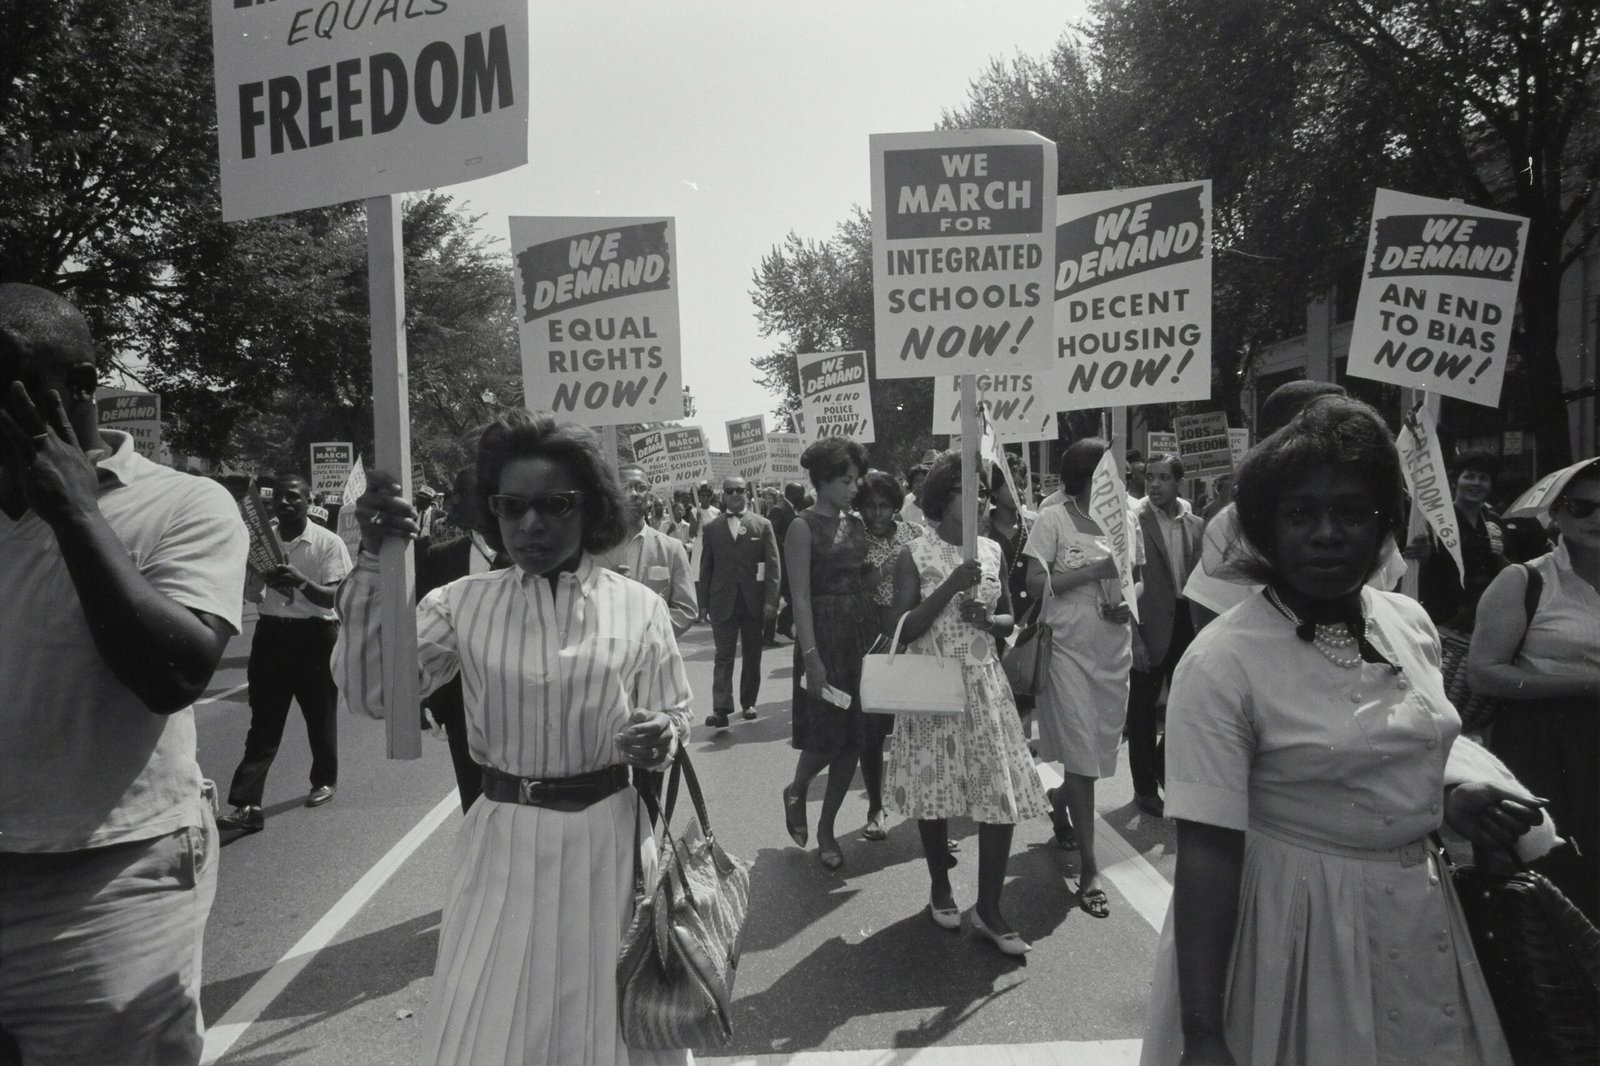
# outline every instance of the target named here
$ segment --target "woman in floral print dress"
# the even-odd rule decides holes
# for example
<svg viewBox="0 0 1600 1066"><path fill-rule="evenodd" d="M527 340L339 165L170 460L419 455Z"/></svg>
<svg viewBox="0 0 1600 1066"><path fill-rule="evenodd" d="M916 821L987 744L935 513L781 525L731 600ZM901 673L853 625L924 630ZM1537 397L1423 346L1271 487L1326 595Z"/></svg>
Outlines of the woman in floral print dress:
<svg viewBox="0 0 1600 1066"><path fill-rule="evenodd" d="M896 613L907 613L901 639L911 638L911 653L938 654L961 662L966 701L964 713L955 716L901 715L891 739L886 777L886 806L917 821L930 876L929 917L944 929L959 929L961 918L949 879L948 817L967 816L979 823L979 896L971 912L973 930L1008 955L1021 955L1032 948L1002 917L1000 906L1013 831L1018 820L1045 814L1048 808L1021 730L1014 699L994 648L994 638L1013 629L1000 547L988 539L978 539L976 560L961 561L960 458L946 453L935 464L923 486L922 508L935 525L932 534L903 549L896 577Z"/></svg>

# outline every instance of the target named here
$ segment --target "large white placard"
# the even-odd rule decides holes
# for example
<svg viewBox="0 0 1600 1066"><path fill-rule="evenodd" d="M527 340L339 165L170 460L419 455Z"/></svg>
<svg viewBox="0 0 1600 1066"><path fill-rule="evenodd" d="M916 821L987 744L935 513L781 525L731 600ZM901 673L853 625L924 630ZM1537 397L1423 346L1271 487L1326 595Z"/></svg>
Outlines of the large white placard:
<svg viewBox="0 0 1600 1066"><path fill-rule="evenodd" d="M989 433L999 442L1014 443L1056 439L1055 408L1048 398L1045 376L1037 373L1017 374L979 374L974 376L979 402L987 416ZM961 390L958 376L935 380L931 433L936 434L959 435Z"/></svg>
<svg viewBox="0 0 1600 1066"><path fill-rule="evenodd" d="M1208 399L1211 393L1211 183L1203 181L1079 194L1059 197L1054 294L1054 374L1062 410Z"/></svg>
<svg viewBox="0 0 1600 1066"><path fill-rule="evenodd" d="M629 441L636 461L646 472L654 485L666 485L668 481L668 472L664 431L660 429L653 429L631 435Z"/></svg>
<svg viewBox="0 0 1600 1066"><path fill-rule="evenodd" d="M1231 436L1226 413L1218 411L1178 417L1173 419L1179 453L1189 477L1208 477L1232 472L1234 468Z"/></svg>
<svg viewBox="0 0 1600 1066"><path fill-rule="evenodd" d="M139 455L152 461L159 461L161 449L161 429L160 398L158 394L102 387L96 393L97 422L101 427L129 434Z"/></svg>
<svg viewBox="0 0 1600 1066"><path fill-rule="evenodd" d="M799 461L806 446L806 438L798 433L769 433L767 437L768 457L767 477L784 481L799 480L805 472Z"/></svg>
<svg viewBox="0 0 1600 1066"><path fill-rule="evenodd" d="M513 216L509 223L527 409L552 412L558 419L596 427L641 422L659 422L683 417L678 301L678 271L673 220L662 218L541 218Z"/></svg>
<svg viewBox="0 0 1600 1066"><path fill-rule="evenodd" d="M726 427L737 474L751 480L758 480L767 476L767 448L764 415L757 415L746 418L726 421Z"/></svg>
<svg viewBox="0 0 1600 1066"><path fill-rule="evenodd" d="M706 479L709 460L703 429L699 426L667 427L662 431L666 472L665 479L672 489L695 488L701 480Z"/></svg>
<svg viewBox="0 0 1600 1066"><path fill-rule="evenodd" d="M1054 144L1034 133L1014 130L951 130L928 133L881 134L871 136L875 376L884 379L970 374L1043 371L1052 357L1051 301L1056 201L1056 150Z"/></svg>
<svg viewBox="0 0 1600 1066"><path fill-rule="evenodd" d="M349 442L320 442L310 444L310 472L312 492L323 494L325 499L332 499L340 495L345 485L355 459L354 445ZM417 483L419 479L414 476L412 482Z"/></svg>
<svg viewBox="0 0 1600 1066"><path fill-rule="evenodd" d="M211 0L223 218L234 221L380 195L446 186L513 169L527 161L528 79L528 5L522 0L344 0L263 3L258 0Z"/></svg>
<svg viewBox="0 0 1600 1066"><path fill-rule="evenodd" d="M1527 219L1450 201L1379 189L1376 196L1358 307L1352 329L1347 371L1351 375L1427 390L1492 407L1499 406L1528 226Z"/></svg>
<svg viewBox="0 0 1600 1066"><path fill-rule="evenodd" d="M813 440L828 436L847 436L861 444L874 443L875 437L866 353L862 351L799 354L797 363L807 435Z"/></svg>

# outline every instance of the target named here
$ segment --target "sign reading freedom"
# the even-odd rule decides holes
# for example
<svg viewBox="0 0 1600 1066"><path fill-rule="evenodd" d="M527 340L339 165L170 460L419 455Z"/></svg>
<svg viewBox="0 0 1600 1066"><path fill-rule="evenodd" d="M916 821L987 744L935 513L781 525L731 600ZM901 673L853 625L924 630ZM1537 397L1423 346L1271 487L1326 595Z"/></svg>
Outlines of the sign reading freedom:
<svg viewBox="0 0 1600 1066"><path fill-rule="evenodd" d="M528 8L518 0L326 0L320 3L262 3L257 0L211 0L223 218L240 220L374 196L444 186L506 171L527 162L528 72Z"/></svg>

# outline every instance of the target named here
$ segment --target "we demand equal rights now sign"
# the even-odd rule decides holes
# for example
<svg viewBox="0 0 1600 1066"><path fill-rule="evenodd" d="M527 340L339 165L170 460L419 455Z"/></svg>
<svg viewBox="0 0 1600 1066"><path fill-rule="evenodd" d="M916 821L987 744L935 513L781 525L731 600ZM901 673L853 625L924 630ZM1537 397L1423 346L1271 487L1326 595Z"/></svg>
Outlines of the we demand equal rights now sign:
<svg viewBox="0 0 1600 1066"><path fill-rule="evenodd" d="M558 419L595 427L683 418L677 277L673 220L660 218L513 217L509 220L525 392L529 409L551 411Z"/></svg>
<svg viewBox="0 0 1600 1066"><path fill-rule="evenodd" d="M231 221L462 182L511 169L526 162L528 6L524 0L335 0L264 3L260 0L211 0L223 218Z"/></svg>

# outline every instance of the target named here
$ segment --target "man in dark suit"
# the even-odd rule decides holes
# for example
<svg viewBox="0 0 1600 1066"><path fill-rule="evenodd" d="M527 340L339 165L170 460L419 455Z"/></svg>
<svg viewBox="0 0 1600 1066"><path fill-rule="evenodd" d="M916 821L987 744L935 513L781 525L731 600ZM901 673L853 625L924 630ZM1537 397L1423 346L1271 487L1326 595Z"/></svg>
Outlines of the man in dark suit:
<svg viewBox="0 0 1600 1066"><path fill-rule="evenodd" d="M794 637L792 629L792 608L788 602L789 594L787 564L782 558L788 528L797 515L804 493L803 487L797 482L792 481L785 484L783 491L771 505L767 516L773 527L774 534L780 549L780 595L783 605L778 615L765 626L764 637L767 646L777 646L776 636L780 634L793 641Z"/></svg>
<svg viewBox="0 0 1600 1066"><path fill-rule="evenodd" d="M760 664L764 623L776 617L779 588L779 557L777 541L771 522L748 509L748 489L744 477L729 477L723 483L723 511L702 528L703 544L700 561L700 583L707 591L707 607L713 629L715 656L713 683L713 711L706 724L717 729L728 728L733 708L732 675L736 644L743 644L739 700L744 719L754 719L761 674Z"/></svg>
<svg viewBox="0 0 1600 1066"><path fill-rule="evenodd" d="M1194 630L1182 591L1191 571L1199 561L1205 523L1178 494L1185 468L1175 454L1150 458L1143 471L1147 495L1134 504L1144 549L1138 623L1133 634L1133 658L1126 728L1136 803L1141 811L1157 818L1164 815L1164 803L1158 791L1162 783L1164 754L1160 743L1158 702L1163 684L1170 681L1175 666L1193 638Z"/></svg>

